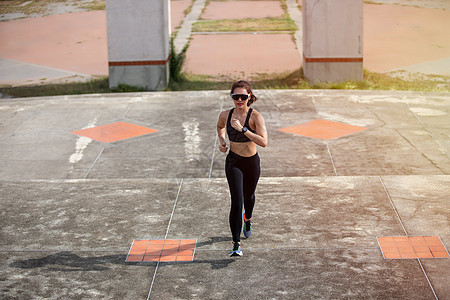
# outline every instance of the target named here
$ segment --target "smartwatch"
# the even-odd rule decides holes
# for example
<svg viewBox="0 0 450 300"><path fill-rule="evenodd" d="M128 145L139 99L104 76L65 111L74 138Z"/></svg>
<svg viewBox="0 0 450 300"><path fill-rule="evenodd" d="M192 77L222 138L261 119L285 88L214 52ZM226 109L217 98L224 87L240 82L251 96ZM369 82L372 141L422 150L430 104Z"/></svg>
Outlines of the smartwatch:
<svg viewBox="0 0 450 300"><path fill-rule="evenodd" d="M244 133L248 131L248 128L247 127L243 127L242 129L242 133Z"/></svg>

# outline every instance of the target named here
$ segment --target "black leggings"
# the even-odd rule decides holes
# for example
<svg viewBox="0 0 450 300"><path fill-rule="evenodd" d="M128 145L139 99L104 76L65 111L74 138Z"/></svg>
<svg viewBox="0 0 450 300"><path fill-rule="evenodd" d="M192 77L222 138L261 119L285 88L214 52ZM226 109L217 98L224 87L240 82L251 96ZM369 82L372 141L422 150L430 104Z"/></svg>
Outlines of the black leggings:
<svg viewBox="0 0 450 300"><path fill-rule="evenodd" d="M242 157L230 151L226 159L225 170L230 190L231 198L231 206L229 218L230 226L234 242L240 242L240 234L242 227L242 207L244 204L246 220L251 218L255 202L255 194L254 194L260 175L260 159L258 153L250 157Z"/></svg>

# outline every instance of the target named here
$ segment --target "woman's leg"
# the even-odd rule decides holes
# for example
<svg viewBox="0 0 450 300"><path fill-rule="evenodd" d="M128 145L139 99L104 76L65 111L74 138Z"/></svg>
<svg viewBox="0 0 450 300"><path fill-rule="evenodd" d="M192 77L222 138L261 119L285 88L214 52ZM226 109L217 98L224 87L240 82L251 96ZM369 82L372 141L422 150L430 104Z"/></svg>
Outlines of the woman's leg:
<svg viewBox="0 0 450 300"><path fill-rule="evenodd" d="M243 195L243 175L241 170L235 165L235 161L227 157L225 169L226 173L227 180L229 185L231 197L231 206L229 218L231 233L232 231L233 242L240 242L240 234L242 227L242 209L244 196Z"/></svg>
<svg viewBox="0 0 450 300"><path fill-rule="evenodd" d="M243 191L245 214L245 218L248 220L252 218L252 214L255 203L255 192L256 188L260 175L260 160L258 154L248 159L243 169L243 177L244 175L243 184Z"/></svg>

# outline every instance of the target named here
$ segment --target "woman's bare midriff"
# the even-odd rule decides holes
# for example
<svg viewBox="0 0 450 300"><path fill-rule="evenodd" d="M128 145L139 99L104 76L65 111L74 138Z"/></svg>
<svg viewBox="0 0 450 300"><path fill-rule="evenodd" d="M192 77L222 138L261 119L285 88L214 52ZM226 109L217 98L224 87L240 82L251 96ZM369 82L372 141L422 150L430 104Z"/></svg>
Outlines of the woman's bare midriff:
<svg viewBox="0 0 450 300"><path fill-rule="evenodd" d="M257 152L255 143L250 141L251 142L239 143L230 141L230 150L235 153L241 156L246 157L250 157L256 154Z"/></svg>

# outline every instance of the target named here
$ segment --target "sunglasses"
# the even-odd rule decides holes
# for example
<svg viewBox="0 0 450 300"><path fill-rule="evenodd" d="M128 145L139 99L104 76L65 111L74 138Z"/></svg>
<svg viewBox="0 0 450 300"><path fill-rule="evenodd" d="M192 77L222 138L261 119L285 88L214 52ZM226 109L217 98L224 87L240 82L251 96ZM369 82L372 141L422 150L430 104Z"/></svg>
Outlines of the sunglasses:
<svg viewBox="0 0 450 300"><path fill-rule="evenodd" d="M251 94L232 94L231 96L235 101L236 99L236 101L240 99L244 101L248 99L250 95Z"/></svg>

